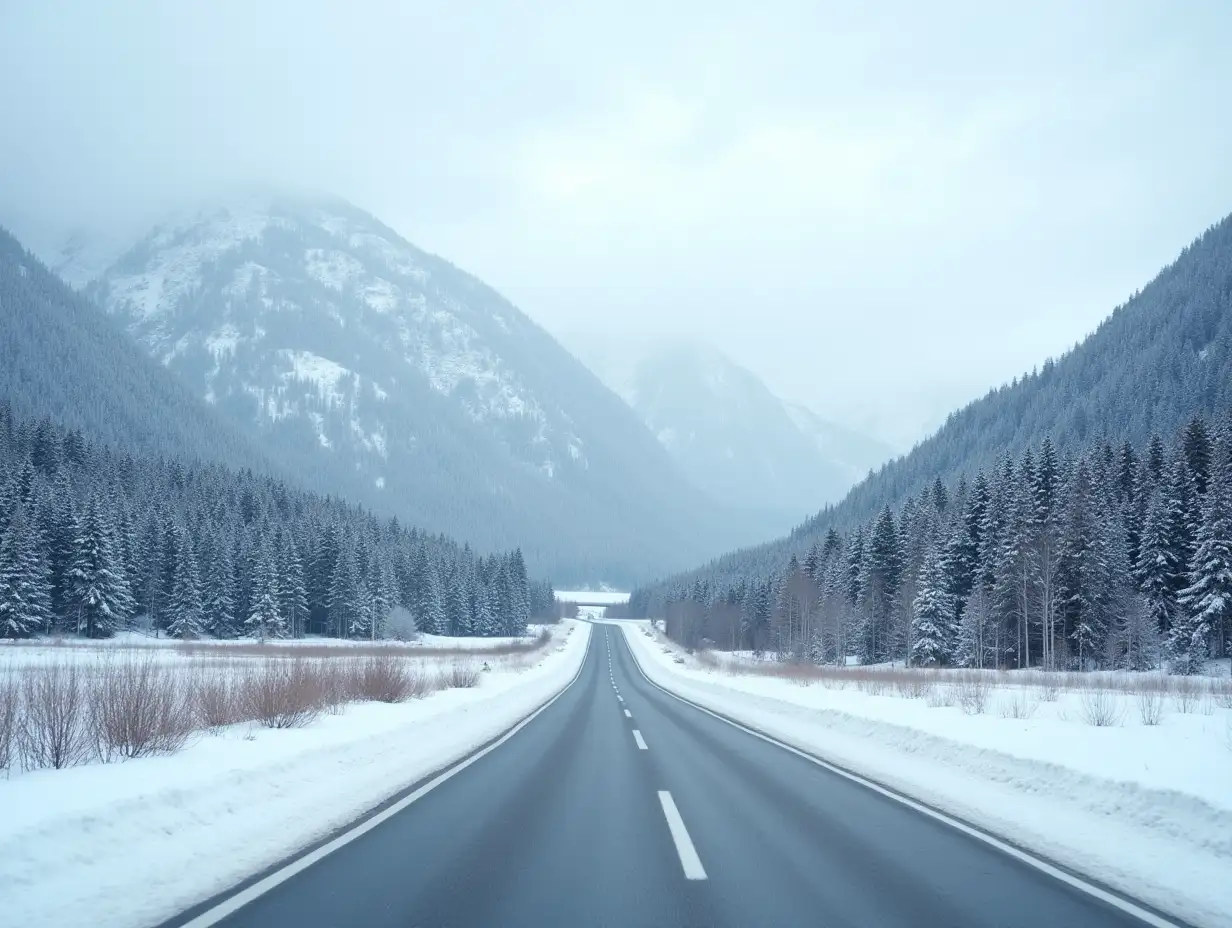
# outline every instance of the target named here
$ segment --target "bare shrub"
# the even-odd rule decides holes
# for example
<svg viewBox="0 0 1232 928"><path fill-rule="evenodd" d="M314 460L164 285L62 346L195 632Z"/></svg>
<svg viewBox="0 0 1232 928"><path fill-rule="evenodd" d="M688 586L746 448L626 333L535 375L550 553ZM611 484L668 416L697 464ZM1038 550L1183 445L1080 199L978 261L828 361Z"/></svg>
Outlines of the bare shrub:
<svg viewBox="0 0 1232 928"><path fill-rule="evenodd" d="M194 727L194 709L186 686L150 655L117 657L110 655L99 665L90 696L91 723L100 759L107 761L114 756L129 758L175 753L183 747Z"/></svg>
<svg viewBox="0 0 1232 928"><path fill-rule="evenodd" d="M1001 718L1023 720L1032 718L1038 709L1039 702L1034 693L1024 688L1016 688L999 701L998 712Z"/></svg>
<svg viewBox="0 0 1232 928"><path fill-rule="evenodd" d="M1041 698L1047 702L1056 702L1058 698L1062 682L1060 675L1053 673L1043 673L1041 676L1039 689Z"/></svg>
<svg viewBox="0 0 1232 928"><path fill-rule="evenodd" d="M225 666L202 668L193 681L192 688L198 720L205 728L217 728L234 724L246 719L245 711L240 700L240 693L244 688L244 672L235 667Z"/></svg>
<svg viewBox="0 0 1232 928"><path fill-rule="evenodd" d="M934 687L932 678L925 676L920 670L905 676L898 676L894 684L896 692L905 698L920 699L926 698Z"/></svg>
<svg viewBox="0 0 1232 928"><path fill-rule="evenodd" d="M1159 725L1162 718L1164 705L1164 695L1160 689L1153 687L1142 687L1137 694L1137 702L1141 723L1145 726L1154 726Z"/></svg>
<svg viewBox="0 0 1232 928"><path fill-rule="evenodd" d="M472 688L478 686L480 678L480 672L473 664L461 663L454 663L447 670L443 672L440 678L440 685L445 688Z"/></svg>
<svg viewBox="0 0 1232 928"><path fill-rule="evenodd" d="M332 695L331 682L320 666L301 658L287 660L267 659L258 670L245 678L238 694L239 703L246 718L257 721L266 728L282 729L307 725L318 717Z"/></svg>
<svg viewBox="0 0 1232 928"><path fill-rule="evenodd" d="M948 684L942 684L932 688L926 698L926 703L930 708L947 707L951 707L955 705L956 699L955 691L953 686Z"/></svg>
<svg viewBox="0 0 1232 928"><path fill-rule="evenodd" d="M1197 681L1183 679L1177 680L1173 692L1173 701L1178 711L1184 714L1191 714L1198 708L1201 701L1202 694Z"/></svg>
<svg viewBox="0 0 1232 928"><path fill-rule="evenodd" d="M16 679L11 670L6 668L5 672L0 677L0 770L6 770L15 764L18 758L18 734L20 721L21 699L21 692Z"/></svg>
<svg viewBox="0 0 1232 928"><path fill-rule="evenodd" d="M1087 724L1097 727L1110 727L1120 724L1124 714L1120 696L1114 692L1106 689L1089 689L1082 692L1080 699L1080 715Z"/></svg>
<svg viewBox="0 0 1232 928"><path fill-rule="evenodd" d="M27 769L53 768L60 769L84 762L89 759L93 749L83 674L74 661L47 664L28 671L23 682L23 698L24 708L20 729L21 749Z"/></svg>
<svg viewBox="0 0 1232 928"><path fill-rule="evenodd" d="M957 695L959 704L965 714L972 715L983 714L986 709L991 687L988 681L979 675L975 675L957 684Z"/></svg>
<svg viewBox="0 0 1232 928"><path fill-rule="evenodd" d="M358 699L394 703L405 701L412 695L412 674L405 659L394 655L376 655L362 659L356 669L353 695Z"/></svg>
<svg viewBox="0 0 1232 928"><path fill-rule="evenodd" d="M1211 697L1216 706L1223 709L1232 709L1232 686L1229 686L1225 683L1217 683L1212 688Z"/></svg>

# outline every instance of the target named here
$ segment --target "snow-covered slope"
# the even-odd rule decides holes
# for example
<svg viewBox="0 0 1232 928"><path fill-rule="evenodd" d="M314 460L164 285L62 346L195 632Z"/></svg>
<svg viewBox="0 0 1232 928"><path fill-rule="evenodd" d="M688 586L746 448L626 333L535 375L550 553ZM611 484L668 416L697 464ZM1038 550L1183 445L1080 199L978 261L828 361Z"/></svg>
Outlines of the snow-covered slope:
<svg viewBox="0 0 1232 928"><path fill-rule="evenodd" d="M580 342L583 358L640 416L693 482L721 502L742 508L780 511L794 520L841 496L873 467L891 457L891 450L874 440L827 422L804 407L783 402L755 375L714 348L697 342L676 340L650 343L625 342L618 345Z"/></svg>
<svg viewBox="0 0 1232 928"><path fill-rule="evenodd" d="M485 284L413 246L369 215L339 200L257 197L189 214L158 227L86 289L148 350L221 411L256 430L316 484L487 546L525 545L533 565L562 579L622 580L683 561L682 549L712 549L684 526L713 517L635 416L539 327Z"/></svg>

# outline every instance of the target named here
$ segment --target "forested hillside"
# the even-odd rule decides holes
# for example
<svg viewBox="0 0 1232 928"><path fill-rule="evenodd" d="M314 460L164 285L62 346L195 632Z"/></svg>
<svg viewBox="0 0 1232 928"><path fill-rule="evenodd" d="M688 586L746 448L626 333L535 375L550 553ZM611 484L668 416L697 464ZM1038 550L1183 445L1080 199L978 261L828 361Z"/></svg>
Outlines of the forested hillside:
<svg viewBox="0 0 1232 928"><path fill-rule="evenodd" d="M47 417L90 438L140 454L167 455L183 461L208 460L239 467L259 466L264 459L242 432L224 423L170 373L149 358L87 299L72 291L4 230L0 228L0 400L9 403L15 415L27 420Z"/></svg>
<svg viewBox="0 0 1232 928"><path fill-rule="evenodd" d="M1196 417L1168 444L1155 437L1146 446L1099 444L1058 452L1051 440L947 488L940 480L896 510L886 506L877 517L842 534L832 528L800 561L794 556L771 576L752 575L732 583L723 575L696 577L689 586L636 593L630 607L639 614L666 615L668 634L692 646L707 638L727 648L773 649L786 658L836 664L855 654L865 664L898 660L912 666L1099 668L1151 669L1165 664L1175 673L1199 673L1210 655L1226 656L1232 643L1232 419L1229 415L1214 428Z"/></svg>
<svg viewBox="0 0 1232 928"><path fill-rule="evenodd" d="M1142 290L1115 311L1096 331L1064 356L952 414L943 427L908 454L885 465L854 488L840 504L822 510L785 538L725 555L699 571L678 575L650 592L660 594L705 577L724 586L781 571L792 554L801 559L833 529L846 533L871 520L888 505L897 508L939 480L952 487L963 476L970 482L981 469L991 474L1008 455L1019 457L1047 437L1064 453L1077 456L1099 442L1144 446L1154 435L1169 436L1196 415L1218 420L1232 405L1232 216L1208 230Z"/></svg>
<svg viewBox="0 0 1232 928"><path fill-rule="evenodd" d="M520 550L483 557L445 537L424 533L331 498L303 492L251 471L129 454L84 439L81 432L16 418L8 405L0 405L0 638L55 633L105 637L134 624L174 637L295 637L311 634L366 638L419 631L456 635L522 635L530 617L550 614L555 602L549 585L529 582Z"/></svg>

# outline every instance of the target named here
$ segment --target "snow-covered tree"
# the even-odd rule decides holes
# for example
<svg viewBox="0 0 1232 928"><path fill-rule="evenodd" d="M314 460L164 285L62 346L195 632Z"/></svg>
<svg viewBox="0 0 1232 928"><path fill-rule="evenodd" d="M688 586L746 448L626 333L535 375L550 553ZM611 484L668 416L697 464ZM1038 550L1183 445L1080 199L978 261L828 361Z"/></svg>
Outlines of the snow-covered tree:
<svg viewBox="0 0 1232 928"><path fill-rule="evenodd" d="M98 499L93 497L87 506L74 547L74 554L69 573L69 609L75 614L78 632L92 638L110 637L132 612L133 602L129 582L113 553L111 527Z"/></svg>
<svg viewBox="0 0 1232 928"><path fill-rule="evenodd" d="M205 614L197 562L191 541L185 534L180 537L173 592L168 605L168 617L167 632L170 637L188 639L200 637L205 628Z"/></svg>
<svg viewBox="0 0 1232 928"><path fill-rule="evenodd" d="M6 520L7 526L0 538L0 638L24 638L49 628L52 620L51 582L41 552L41 539L37 537L37 530L26 517L24 506L19 503L14 513Z"/></svg>
<svg viewBox="0 0 1232 928"><path fill-rule="evenodd" d="M948 592L940 555L934 546L925 555L920 571L916 594L912 606L912 630L911 665L920 667L939 666L949 662L953 651L956 632L954 625L954 597Z"/></svg>
<svg viewBox="0 0 1232 928"><path fill-rule="evenodd" d="M1178 614L1168 637L1168 649L1174 673L1200 673L1208 654L1209 641L1216 632L1222 633L1232 619L1232 467L1223 465L1211 473L1197 537L1197 547L1189 576L1190 584L1178 596Z"/></svg>
<svg viewBox="0 0 1232 928"><path fill-rule="evenodd" d="M275 555L263 543L258 549L253 580L250 610L245 623L247 633L264 642L267 638L284 636L285 626L280 608L280 593Z"/></svg>

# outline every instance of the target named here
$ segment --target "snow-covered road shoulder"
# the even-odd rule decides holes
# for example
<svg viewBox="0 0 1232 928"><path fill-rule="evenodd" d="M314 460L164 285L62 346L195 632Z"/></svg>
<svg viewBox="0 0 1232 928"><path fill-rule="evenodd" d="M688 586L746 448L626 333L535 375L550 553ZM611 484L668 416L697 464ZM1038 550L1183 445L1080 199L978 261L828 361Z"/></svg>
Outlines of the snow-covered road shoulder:
<svg viewBox="0 0 1232 928"><path fill-rule="evenodd" d="M644 634L645 623L621 623L630 648L647 678L663 688L801 750L908 795L1121 892L1197 925L1232 925L1232 765L1222 717L1191 717L1194 724L1149 728L1097 728L1080 723L964 716L955 708L928 708L923 702L799 684L788 680L736 675L676 661L681 655ZM1160 776L1153 768L1189 769L1188 776ZM1136 737L1152 742L1126 751L1126 740ZM1199 728L1208 738L1204 741L1192 737Z"/></svg>
<svg viewBox="0 0 1232 928"><path fill-rule="evenodd" d="M403 704L359 703L301 729L273 730L241 725L203 736L177 755L28 773L0 783L0 896L5 924L59 926L88 924L102 928L131 928L156 924L226 889L342 827L405 788L450 765L505 732L567 686L582 666L590 634L589 624L567 622L532 666L484 673L477 688L444 690Z"/></svg>

